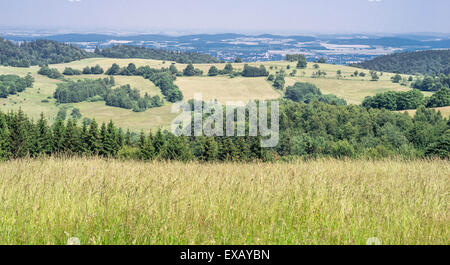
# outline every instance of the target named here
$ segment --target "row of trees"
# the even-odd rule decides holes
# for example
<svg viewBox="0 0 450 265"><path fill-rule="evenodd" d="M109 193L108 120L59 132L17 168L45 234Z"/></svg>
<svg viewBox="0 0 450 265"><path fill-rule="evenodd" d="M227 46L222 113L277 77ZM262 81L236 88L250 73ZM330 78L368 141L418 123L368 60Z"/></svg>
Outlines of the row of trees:
<svg viewBox="0 0 450 265"><path fill-rule="evenodd" d="M168 68L157 69L146 66L142 66L138 68L131 62L127 67L120 68L120 66L114 63L106 72L107 75L135 75L145 77L143 78L148 79L160 88L161 92L165 97L167 101L171 102L175 102L179 101L183 99L182 93L174 82L176 78L178 71L174 65Z"/></svg>
<svg viewBox="0 0 450 265"><path fill-rule="evenodd" d="M43 115L35 122L29 119L20 109L18 112L5 114L0 111L0 159L18 158L27 156L36 157L43 155L61 154L74 155L97 155L109 157L121 157L136 158L148 160L153 159L178 160L183 161L198 159L203 161L224 160L238 160L243 161L259 159L264 159L264 153L260 146L259 137L252 138L246 137L198 137L194 138L184 137L177 137L166 131L159 130L154 134L145 135L142 131L140 138L135 140L129 130L125 133L114 125L112 121L107 124L103 123L100 127L95 120L90 121L84 120L80 127L73 118L64 123L60 118L51 127Z"/></svg>
<svg viewBox="0 0 450 265"><path fill-rule="evenodd" d="M245 64L244 67L242 74L243 77L264 77L269 75L269 73L265 67L264 65L260 65L260 67L249 66L248 64Z"/></svg>
<svg viewBox="0 0 450 265"><path fill-rule="evenodd" d="M132 89L128 84L115 89L111 88L116 84L112 75L108 78L94 80L89 79L75 81L66 81L58 84L54 96L58 103L74 103L86 101L92 102L97 101L104 100L108 106L121 107L119 108L131 109L136 112L142 112L150 108L159 107L163 105L164 103L159 96L150 97L147 92L144 97L141 97L138 89Z"/></svg>
<svg viewBox="0 0 450 265"><path fill-rule="evenodd" d="M305 55L301 54L288 54L285 56L285 60L291 62L297 62L297 68L299 69L303 69L307 67L307 61ZM325 64L326 62L325 58L321 57L316 62L318 63ZM315 68L318 69L319 67L319 65L318 64L314 64Z"/></svg>
<svg viewBox="0 0 450 265"><path fill-rule="evenodd" d="M433 76L426 76L422 78L417 79L412 85L413 88L423 91L438 91L442 88L445 87L450 88L450 74L446 75L440 74L441 75Z"/></svg>
<svg viewBox="0 0 450 265"><path fill-rule="evenodd" d="M63 70L63 75L70 75L68 76L75 75L79 75L83 74L90 75L99 75L104 73L104 69L99 65L97 65L92 67L86 66L81 72L81 70L70 68L72 67L66 67L64 71Z"/></svg>
<svg viewBox="0 0 450 265"><path fill-rule="evenodd" d="M320 103L316 101L310 104L296 103L289 100L280 104L280 142L276 149L278 155L287 156L291 155L298 156L306 156L329 155L337 157L367 157L380 158L395 155L410 157L434 156L435 155L450 158L450 122L439 113L431 109L426 109L422 106L418 108L414 117L406 113L399 113L381 109L367 109L357 105L341 106Z"/></svg>
<svg viewBox="0 0 450 265"><path fill-rule="evenodd" d="M404 92L396 92L390 91L383 93L378 94L372 97L370 96L366 97L361 105L367 108L375 108L391 110L395 111L404 110L415 109L422 105L430 108L450 106L450 88L444 87L435 93L430 97L425 97L419 90L415 89L410 91Z"/></svg>
<svg viewBox="0 0 450 265"><path fill-rule="evenodd" d="M153 160L158 159L184 161L196 160L203 161L241 161L270 160L269 152L260 147L260 137L207 137L203 136L197 137L184 137L186 136L177 137L166 131L159 130L154 134L145 135L142 131L139 139L138 146L138 153L131 156L146 160Z"/></svg>
<svg viewBox="0 0 450 265"><path fill-rule="evenodd" d="M305 56L301 54L288 54L285 56L285 60L291 62L293 62L305 59L306 60Z"/></svg>
<svg viewBox="0 0 450 265"><path fill-rule="evenodd" d="M60 153L109 156L147 159L221 161L277 160L298 157L315 157L320 156L382 158L392 156L400 156L410 158L434 156L450 159L450 122L437 112L419 107L414 117L408 115L380 109L369 109L359 106L339 106L321 103L317 101L307 104L284 100L280 100L280 141L276 147L264 149L260 147L261 137L176 137L172 134L160 130L152 134L141 133L140 137L134 138L130 132L125 133L111 122L99 127L95 120L90 122L86 120L80 126L72 118L65 122L58 120L50 127L42 115L38 121L34 122L25 116L22 111L16 113L0 114L0 158L13 158L54 154Z"/></svg>
<svg viewBox="0 0 450 265"><path fill-rule="evenodd" d="M199 69L195 68L194 67L192 64L188 64L186 68L183 71L183 75L186 76L199 76L203 75L203 71Z"/></svg>
<svg viewBox="0 0 450 265"><path fill-rule="evenodd" d="M343 99L337 97L331 94L323 95L318 87L311 83L303 82L297 82L292 86L288 86L286 89L285 98L289 99L296 102L311 103L309 102L317 101L322 102L327 104L340 105L347 105L347 102Z"/></svg>
<svg viewBox="0 0 450 265"><path fill-rule="evenodd" d="M110 78L92 80L94 79L86 79L82 80L74 81L69 80L58 84L55 92L54 93L54 97L58 103L76 103L86 101L90 98L97 96L104 97L115 83L114 79L110 77Z"/></svg>
<svg viewBox="0 0 450 265"><path fill-rule="evenodd" d="M40 71L39 69L38 74L45 76L52 79L62 79L64 78L63 74L62 74L55 68L50 68L46 65L42 66L41 65Z"/></svg>
<svg viewBox="0 0 450 265"><path fill-rule="evenodd" d="M415 109L424 104L424 95L420 91L416 90L413 90L405 92L398 92L390 91L383 93L378 94L372 97L370 96L366 97L361 105L367 108L375 108L391 110L396 111L403 110Z"/></svg>
<svg viewBox="0 0 450 265"><path fill-rule="evenodd" d="M80 128L74 119L69 119L66 123L59 119L51 127L43 114L35 123L31 120L20 110L16 113L11 113L5 114L0 112L0 158L4 159L25 157L26 156L36 157L42 155L48 155L61 153L83 155L98 155L115 157L123 145L125 136L121 129L116 128L112 122L107 124L103 123L100 128L94 119L89 125L85 121Z"/></svg>
<svg viewBox="0 0 450 265"><path fill-rule="evenodd" d="M235 72L234 71L233 67L231 63L227 63L224 67L224 69L220 70L215 66L211 66L208 73L209 76L226 75L231 75Z"/></svg>
<svg viewBox="0 0 450 265"><path fill-rule="evenodd" d="M23 78L22 78L16 75L0 75L0 98L6 98L10 95L13 95L22 92L26 90L26 88L31 88L33 85L34 79L30 74L26 74L28 75Z"/></svg>
<svg viewBox="0 0 450 265"><path fill-rule="evenodd" d="M65 75L71 76L76 75L80 75L84 73L80 70L71 68L72 67L66 67L63 72L62 74Z"/></svg>

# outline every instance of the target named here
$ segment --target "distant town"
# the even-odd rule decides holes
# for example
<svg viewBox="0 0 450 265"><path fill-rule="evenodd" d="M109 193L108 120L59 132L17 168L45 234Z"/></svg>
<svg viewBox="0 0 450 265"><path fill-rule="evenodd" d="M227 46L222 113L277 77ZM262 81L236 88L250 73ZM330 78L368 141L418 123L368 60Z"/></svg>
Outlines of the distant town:
<svg viewBox="0 0 450 265"><path fill-rule="evenodd" d="M357 34L341 35L276 35L266 34L253 36L249 35L228 33L224 34L206 34L175 36L156 34L78 34L54 34L47 32L0 31L0 36L15 42L28 41L43 38L76 45L88 51L93 51L97 48L110 47L114 45L135 45L147 47L208 54L226 62L234 61L238 56L245 62L282 60L286 54L304 54L308 61L315 61L323 57L330 63L346 65L363 61L382 55L390 54L396 52L413 51L435 49L450 49L450 35L412 34L406 34L385 36Z"/></svg>

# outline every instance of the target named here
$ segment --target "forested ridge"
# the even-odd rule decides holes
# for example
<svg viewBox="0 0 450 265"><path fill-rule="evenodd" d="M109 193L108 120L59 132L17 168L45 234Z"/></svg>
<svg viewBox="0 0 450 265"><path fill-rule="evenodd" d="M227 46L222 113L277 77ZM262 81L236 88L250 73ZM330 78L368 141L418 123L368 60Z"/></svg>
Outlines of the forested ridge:
<svg viewBox="0 0 450 265"><path fill-rule="evenodd" d="M426 51L408 52L397 53L381 56L356 64L350 65L353 66L371 70L405 74L410 74L437 75L442 74L446 75L450 74L450 50L430 50Z"/></svg>
<svg viewBox="0 0 450 265"><path fill-rule="evenodd" d="M101 50L97 49L93 52L86 51L76 46L49 40L39 39L34 41L17 44L0 37L0 65L19 67L29 67L35 65L43 65L65 63L93 57L122 58L136 58L175 61L179 63L218 63L219 60L209 55L189 52L172 51L160 49L155 49L144 47L121 45L117 45L110 48L105 48Z"/></svg>
<svg viewBox="0 0 450 265"><path fill-rule="evenodd" d="M20 44L16 44L8 40L6 40L0 37L0 65L19 67L28 67L34 65L56 64L61 63L66 63L92 57L95 55L78 47L71 45L48 40L37 40L30 42L24 42Z"/></svg>
<svg viewBox="0 0 450 265"><path fill-rule="evenodd" d="M322 156L364 158L383 158L393 156L412 158L438 156L444 158L450 158L450 122L437 112L420 107L414 117L404 114L378 109L368 109L358 106L339 106L322 103L317 101L307 104L280 99L280 142L276 147L265 149L260 147L261 136L253 137L190 137L186 136L178 137L166 131L159 130L153 133L141 132L140 136L118 128L111 122L99 126L95 120L86 119L79 125L73 118L64 123L60 118L51 126L43 115L36 121L30 120L20 109L18 112L0 113L0 155L2 159L57 154L82 155L93 155L150 160L157 159L186 161L190 160L211 161L250 161L257 160L270 161L300 157L318 157Z"/></svg>
<svg viewBox="0 0 450 265"><path fill-rule="evenodd" d="M101 50L97 50L96 53L98 55L109 58L135 58L148 59L161 60L174 61L178 63L188 64L189 63L218 63L219 60L209 55L190 52L168 51L170 50L157 49L142 47L126 45L116 45L110 48L104 48Z"/></svg>

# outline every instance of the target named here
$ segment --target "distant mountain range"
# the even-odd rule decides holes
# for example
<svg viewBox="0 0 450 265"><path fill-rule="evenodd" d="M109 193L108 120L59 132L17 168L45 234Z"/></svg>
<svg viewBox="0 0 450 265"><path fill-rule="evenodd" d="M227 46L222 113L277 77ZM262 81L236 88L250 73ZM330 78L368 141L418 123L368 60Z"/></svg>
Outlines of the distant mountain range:
<svg viewBox="0 0 450 265"><path fill-rule="evenodd" d="M179 36L173 36L154 34L130 35L130 36L106 34L60 34L54 35L22 34L0 34L1 36L15 42L30 41L38 39L47 39L76 45L85 50L92 51L97 47L101 48L110 47L116 44L124 44L171 50L204 53L225 61L231 61L238 57L246 61L256 61L281 60L287 54L302 53L311 61L324 57L329 63L344 64L355 63L371 59L377 56L406 51L415 51L435 49L450 49L450 35L416 34L404 34L386 37L360 34L342 35L317 35L313 36L264 34L260 35L250 35L229 33L223 34L202 34Z"/></svg>

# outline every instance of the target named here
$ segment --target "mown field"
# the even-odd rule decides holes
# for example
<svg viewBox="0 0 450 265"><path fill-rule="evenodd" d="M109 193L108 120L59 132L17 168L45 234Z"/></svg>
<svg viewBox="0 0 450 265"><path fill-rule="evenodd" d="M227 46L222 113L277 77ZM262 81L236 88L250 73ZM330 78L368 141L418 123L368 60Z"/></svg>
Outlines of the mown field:
<svg viewBox="0 0 450 265"><path fill-rule="evenodd" d="M37 119L42 111L48 117L54 119L60 108L66 105L70 108L79 108L83 117L92 118L102 122L113 119L118 126L135 131L155 129L161 127L168 129L172 120L177 115L170 113L170 104L160 108L150 109L142 113L135 113L129 110L113 107L105 106L104 102L68 104L57 105L52 97L57 85L61 81L50 79L36 73L40 69L36 66L29 68L17 68L0 66L0 74L15 74L23 76L30 72L36 81L33 87L17 95L10 96L6 99L0 99L0 109L3 111L23 109L32 118ZM208 77L206 75L210 67L214 65L219 69L223 69L225 64L200 64L194 66L204 71L204 75L197 77L178 77L176 83L180 88L186 99L192 98L195 93L202 93L204 100L216 99L224 103L228 101L240 101L272 99L280 97L283 93L274 89L271 84L263 78L246 78L242 77L232 78L225 76ZM316 84L323 93L332 93L347 100L351 104L360 104L365 97L390 90L395 91L405 91L410 88L392 83L390 79L393 74L383 73L378 82L372 82L367 71L365 77L351 77L355 70L362 71L352 67L324 64L319 64L321 70L327 73L326 78L311 78L312 73L318 70L313 67L314 63L309 63L307 69L298 69L295 77L286 76L286 85L291 85L297 82L310 82ZM172 62L167 62L155 60L135 59L92 58L64 64L51 65L50 67L63 71L66 66L81 70L86 66L94 66L98 64L106 70L115 62L122 67L134 62L137 67L147 65L156 68L169 67ZM129 84L140 90L142 95L148 93L152 96L161 95L161 91L151 82L141 77L131 76L115 76L117 86ZM250 63L250 65L257 66L264 64L270 73L274 74L282 69L288 74L295 69L296 64L283 61L276 62ZM69 79L92 78L104 78L106 75L83 75L65 77ZM233 68L238 69L243 69L244 63L234 63ZM187 66L184 64L176 64L177 69L181 71ZM338 78L336 73L338 69L342 71L342 77ZM286 69L289 64L290 70Z"/></svg>
<svg viewBox="0 0 450 265"><path fill-rule="evenodd" d="M186 77L178 78L175 83L181 88L186 99L194 98L194 94L199 93L202 95L203 100L215 100L215 99L224 104L230 101L241 101L245 103L251 100L257 99L264 100L276 99L280 96L267 81L265 77L252 78L238 77L232 79L227 76L220 76L216 77Z"/></svg>
<svg viewBox="0 0 450 265"><path fill-rule="evenodd" d="M450 163L440 160L394 161L320 160L285 163L213 164L191 163L146 162L78 158L66 159L49 158L32 160L25 159L0 163L0 244L66 244L69 237L78 237L82 244L340 244L365 244L368 238L377 237L384 244L449 244L449 181Z"/></svg>

